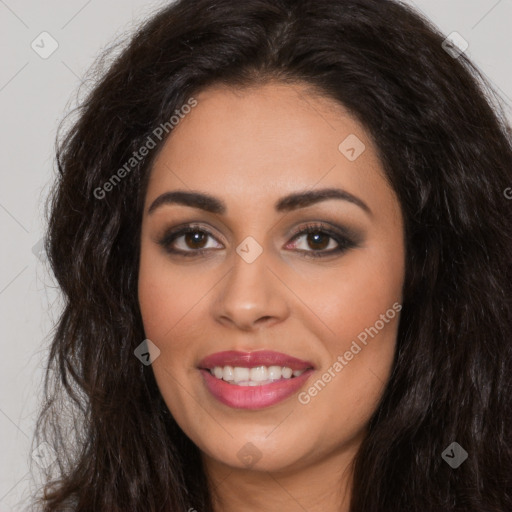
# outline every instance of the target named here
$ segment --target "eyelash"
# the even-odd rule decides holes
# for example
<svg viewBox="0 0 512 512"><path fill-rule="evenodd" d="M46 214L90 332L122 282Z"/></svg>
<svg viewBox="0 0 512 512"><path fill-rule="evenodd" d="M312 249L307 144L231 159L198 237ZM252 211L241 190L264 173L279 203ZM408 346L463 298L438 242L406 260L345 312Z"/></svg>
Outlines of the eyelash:
<svg viewBox="0 0 512 512"><path fill-rule="evenodd" d="M322 224L311 223L298 229L292 236L291 241L293 241L301 236L313 233L327 235L337 243L338 247L329 251L321 250L317 251L313 250L312 251L298 250L303 254L305 258L318 258L330 256L343 253L348 250L358 246L358 243L350 237L336 232ZM158 242L167 252L179 256L190 257L201 256L212 249L201 249L185 251L171 248L171 244L180 237L190 233L203 233L210 237L215 238L212 233L198 225L190 225L166 232Z"/></svg>

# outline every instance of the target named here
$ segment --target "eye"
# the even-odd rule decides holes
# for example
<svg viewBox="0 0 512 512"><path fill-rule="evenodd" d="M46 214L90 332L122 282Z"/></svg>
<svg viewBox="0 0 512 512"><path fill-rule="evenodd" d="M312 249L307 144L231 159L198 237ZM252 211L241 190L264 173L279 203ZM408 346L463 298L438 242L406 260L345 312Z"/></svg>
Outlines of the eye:
<svg viewBox="0 0 512 512"><path fill-rule="evenodd" d="M207 242L208 238L214 238L210 232L199 226L192 225L188 225L166 233L158 242L168 253L186 256L196 256L204 253L213 248L207 246ZM182 238L181 242L178 241Z"/></svg>
<svg viewBox="0 0 512 512"><path fill-rule="evenodd" d="M322 224L311 224L300 227L291 241L299 240L305 238L303 245L314 250L299 248L297 242L294 243L294 248L298 248L300 252L304 253L305 257L321 257L330 256L334 254L340 254L351 248L355 247L359 244L353 238L345 234L339 233L328 227Z"/></svg>
<svg viewBox="0 0 512 512"><path fill-rule="evenodd" d="M358 245L352 236L338 232L323 224L309 224L300 228L292 235L292 239L286 247L292 245L291 249L296 249L306 257L320 257L340 254ZM214 249L222 248L222 244L218 247L208 245L208 239L217 240L208 230L198 225L188 225L166 232L158 242L167 252L175 255L189 257L199 256ZM301 245L297 241L302 238L306 239ZM308 251L307 247L313 249Z"/></svg>

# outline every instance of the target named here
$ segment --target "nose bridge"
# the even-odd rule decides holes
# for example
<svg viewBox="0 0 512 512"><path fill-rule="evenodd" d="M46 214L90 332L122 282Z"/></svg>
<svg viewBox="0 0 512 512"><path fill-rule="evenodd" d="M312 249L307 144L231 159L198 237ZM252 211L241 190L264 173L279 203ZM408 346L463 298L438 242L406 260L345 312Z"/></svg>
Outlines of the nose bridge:
<svg viewBox="0 0 512 512"><path fill-rule="evenodd" d="M263 249L263 247L251 240L245 239L237 248L233 260L233 269L229 279L231 288L236 288L240 299L245 292L250 295L264 295L268 285L267 281L269 272L267 268L269 257L269 251Z"/></svg>
<svg viewBox="0 0 512 512"><path fill-rule="evenodd" d="M286 302L280 282L269 269L271 252L262 248L255 240L249 237L237 247L236 252L233 256L233 266L220 290L214 313L218 319L225 321L229 320L241 328L247 329L257 322L266 321L273 319L282 319L286 312Z"/></svg>

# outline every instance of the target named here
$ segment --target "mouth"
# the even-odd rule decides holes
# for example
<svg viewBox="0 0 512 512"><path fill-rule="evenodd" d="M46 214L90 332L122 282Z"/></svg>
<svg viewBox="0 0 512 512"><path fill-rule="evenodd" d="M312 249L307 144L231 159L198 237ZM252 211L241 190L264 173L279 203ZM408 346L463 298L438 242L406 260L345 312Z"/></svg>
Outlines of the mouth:
<svg viewBox="0 0 512 512"><path fill-rule="evenodd" d="M244 386L250 386L265 385L280 380L292 379L300 376L305 370L293 370L289 367L273 366L268 367L264 366L259 366L251 368L245 367L217 366L209 370L211 375L233 385Z"/></svg>
<svg viewBox="0 0 512 512"><path fill-rule="evenodd" d="M281 353L270 351L246 352L228 351L213 354L205 358L199 363L198 368L201 372L207 388L214 397L224 404L234 408L251 409L258 409L272 405L287 398L302 387L314 370L314 364Z"/></svg>

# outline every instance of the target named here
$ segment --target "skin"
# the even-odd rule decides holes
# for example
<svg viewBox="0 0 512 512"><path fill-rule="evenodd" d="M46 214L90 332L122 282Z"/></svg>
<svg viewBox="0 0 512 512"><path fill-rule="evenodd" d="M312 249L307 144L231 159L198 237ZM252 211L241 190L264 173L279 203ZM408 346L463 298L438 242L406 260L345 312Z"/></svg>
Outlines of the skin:
<svg viewBox="0 0 512 512"><path fill-rule="evenodd" d="M405 265L403 218L398 200L385 179L382 165L367 132L336 101L318 96L305 86L273 83L237 90L222 86L211 87L195 96L199 104L175 127L155 161L149 180L142 223L139 298L146 336L161 350L152 367L162 396L179 425L201 451L214 492L216 511L348 511L352 463L389 377L395 349L399 315L388 321L346 365L305 405L294 395L275 405L259 410L231 409L211 396L196 365L208 354L226 350L255 351L265 349L278 351L314 363L315 371L301 391L308 390L348 350L361 332L372 326L396 303L401 304ZM339 245L330 237L319 243L304 234L294 237L294 230L312 221L352 229L358 236L358 246L321 258L305 258L304 251L326 252ZM366 203L371 213L349 201L331 199L289 212L275 212L274 203L286 194L330 187L342 188ZM149 205L162 194L173 190L200 191L224 200L228 211L221 215L179 204L165 204L148 214ZM173 247L189 252L208 247L209 253L190 257L169 254L158 242L168 229L192 221L213 234L200 243L185 235L174 241ZM264 251L254 262L248 264L235 250L248 235L254 238ZM349 134L355 134L367 148L352 162L337 148ZM241 450L262 457L252 466L236 454Z"/></svg>

